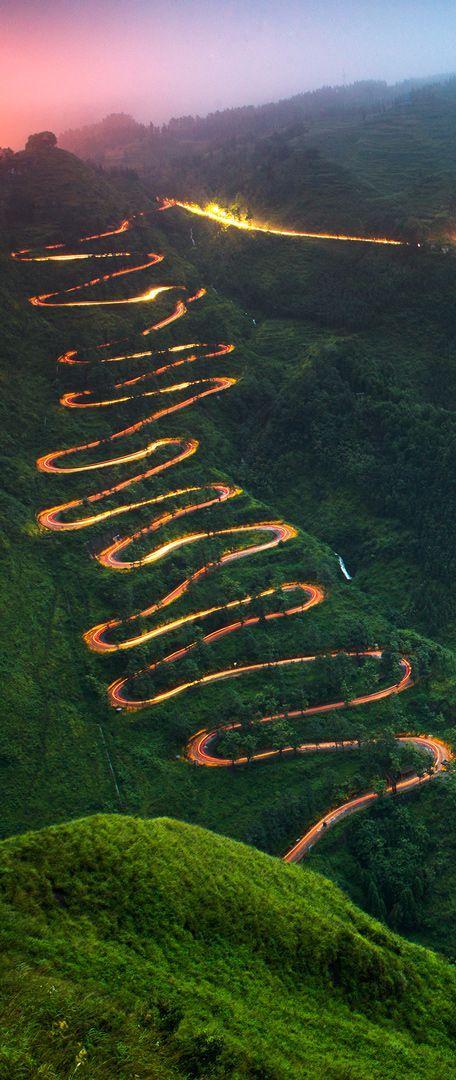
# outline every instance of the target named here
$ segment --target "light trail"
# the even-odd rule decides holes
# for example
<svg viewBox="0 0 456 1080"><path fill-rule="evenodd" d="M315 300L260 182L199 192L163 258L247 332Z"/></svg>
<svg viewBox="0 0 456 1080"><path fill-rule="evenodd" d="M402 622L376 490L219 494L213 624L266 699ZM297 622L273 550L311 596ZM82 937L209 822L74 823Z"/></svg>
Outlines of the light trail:
<svg viewBox="0 0 456 1080"><path fill-rule="evenodd" d="M279 587L267 589L253 596L248 595L239 599L234 599L223 604L215 605L175 619L116 644L109 644L106 640L106 633L120 626L145 618L166 607L185 594L192 583L198 578L209 572L211 567L206 565L200 568L196 573L185 579L160 602L123 620L112 621L101 624L85 634L85 641L95 651L103 652L129 648L194 622L199 622L214 614L247 606L258 600L271 596L277 592L301 590L309 596L308 600L283 611L271 612L264 615L264 621L274 620L289 615L304 611L321 602L325 598L322 590L316 587L296 582L283 584ZM205 635L203 641L212 642L229 633L248 626L257 625L260 620L260 616L241 617L235 622ZM195 646L193 642L186 652ZM220 566L220 561L214 566Z"/></svg>
<svg viewBox="0 0 456 1080"><path fill-rule="evenodd" d="M185 516L240 496L241 488L221 482L187 486L104 509L104 501L186 460L198 450L198 440L180 437L159 437L142 447L91 462L66 464L66 459L96 451L141 432L143 428L206 397L231 388L237 380L229 376L207 376L148 390L147 382L182 365L220 357L232 352L232 344L185 343L165 349L133 348L124 339L96 346L97 363L122 363L150 358L160 366L114 383L113 396L98 398L91 389L63 394L60 405L73 409L119 407L135 399L184 394L183 398L107 436L42 455L36 463L41 472L66 475L126 465L158 455L160 460L139 473L100 490L38 512L40 526L55 531L69 532L95 526L146 507L157 507L159 512L148 524L113 540L95 555L102 566L124 572L166 559L172 553L202 541L226 537L249 537L250 543L239 548L230 547L183 579L159 600L124 618L112 618L88 630L83 636L90 650L102 653L125 651L180 629L224 613L236 613L235 620L207 632L199 641L210 644L244 628L305 612L324 601L324 591L318 586L295 580L147 626L143 622L173 606L199 579L232 561L263 552L297 536L297 530L281 521L262 521L211 530L202 529L163 541L135 559L128 555L130 547ZM200 642L195 640L131 675L120 677L107 689L111 705L129 710L155 706L195 688L271 669L315 662L317 655L301 655L239 665L207 673L141 700L130 696L127 688L141 676L189 656ZM63 308L147 303L156 301L162 293L185 288L179 285L150 286L135 296L118 298L74 299L74 294L130 274L149 270L162 261L163 255L149 254L146 262L130 265L65 289L30 297L33 306ZM161 209L176 206L225 226L282 236L400 246L403 242L395 239L297 231L241 220L216 204L205 206L165 199ZM371 703L404 691L413 683L410 662L402 656L402 678L394 684L348 701L341 700L262 718L264 724L287 716L292 719ZM131 251L66 251L63 244L48 245L42 254L26 248L12 254L17 261L66 263L73 260L133 258ZM313 826L284 857L286 862L299 860L323 832L343 816L367 805L377 796L371 791L335 809ZM196 764L217 768L246 763L243 756L233 762L211 752L221 730L199 731L187 744L187 757ZM205 296L202 288L192 295L177 301L172 311L141 331L143 337L162 330L187 314L189 304ZM426 747L435 759L435 774L443 769L452 751L443 743L425 736L397 736ZM260 614L247 612L255 602L281 594L301 594L285 608ZM81 238L80 245L126 233L136 220L130 217L111 230ZM83 365L90 364L72 347L58 357L60 364ZM266 750L254 755L253 760L266 760L295 752L289 746L281 751ZM297 752L336 748L334 741L321 744L302 744ZM425 778L411 777L396 786L401 792L423 782ZM360 653L346 652L342 655L381 657L381 650L375 649ZM184 505L167 509L167 501L191 497ZM339 656L338 651L324 654L327 658ZM233 723L223 730L241 726Z"/></svg>
<svg viewBox="0 0 456 1080"><path fill-rule="evenodd" d="M343 819L368 807L378 800L379 796L376 791L369 791L331 810L304 834L284 855L284 861L288 863L301 861L309 851L327 832L331 828ZM397 740L402 743L410 743L421 749L428 751L434 762L433 770L428 772L421 776L415 775L406 778L398 782L395 788L388 786L385 794L389 796L396 794L403 794L421 785L442 773L446 768L447 762L451 761L454 756L450 747L441 740L435 737L420 735L397 735Z"/></svg>
<svg viewBox="0 0 456 1080"><path fill-rule="evenodd" d="M302 590L308 599L283 611L269 612L264 619L274 619L306 610L323 599L323 592L315 586L293 583L216 605L137 632L134 624L161 611L182 597L200 578L230 562L268 550L297 535L294 528L281 522L257 522L214 530L201 530L168 540L137 558L125 558L126 550L147 536L187 515L222 503L241 494L241 488L221 483L183 487L163 494L104 508L102 503L136 484L182 462L197 451L197 440L178 438L159 438L138 449L80 464L65 462L135 435L145 427L206 397L231 388L237 379L227 376L210 376L149 390L146 382L175 368L201 360L210 360L229 354L234 345L223 343L213 345L191 342L160 350L140 349L96 357L99 363L124 362L152 357L159 359L159 366L114 384L114 397L98 399L91 390L65 393L60 400L62 406L72 409L118 407L135 399L184 394L183 399L155 411L144 418L105 437L71 447L46 453L37 460L37 467L41 472L66 475L131 464L167 450L166 459L133 476L81 498L70 500L39 512L37 518L42 527L55 531L75 531L103 523L148 506L153 506L188 495L199 497L176 509L166 510L146 525L125 536L116 538L95 555L99 562L110 569L126 571L156 562L189 545L217 537L250 537L252 542L238 549L228 549L217 558L202 565L159 601L121 620L111 619L87 631L83 637L90 648L98 652L126 650L181 627L233 609L247 606L260 598L282 591ZM132 298L73 300L74 293L139 270L145 270L162 261L162 255L150 255L147 262L121 269L66 289L32 297L31 302L36 306L68 307L128 303L156 299L161 292L182 286L157 287ZM43 254L26 249L13 255L24 261L67 261L95 257L94 253L65 252L64 245L49 245ZM176 304L171 314L142 330L143 337L163 328L185 315L190 304L204 296L205 289L200 290ZM246 625L257 625L261 616L252 615L208 633L203 640L213 641ZM68 349L57 358L61 364L78 365L90 363L79 356L77 349ZM125 219L117 229L81 240L80 244L125 232L132 226L132 219ZM196 646L195 642L171 654L161 662L168 663L188 654ZM110 640L123 625L132 627L133 633L122 641ZM106 252L101 257L130 256L130 252ZM118 341L97 346L97 352L112 348ZM102 507L91 513L92 504Z"/></svg>
<svg viewBox="0 0 456 1080"><path fill-rule="evenodd" d="M187 313L189 304L203 297L206 293L206 289L200 289L196 294L186 299L186 303L178 301L170 315L162 319L141 331L141 336L147 336L152 332L161 330L182 317ZM166 350L146 350L141 352L127 353L112 357L105 357L101 356L96 358L98 363L109 363L168 353L198 347L194 344L190 346L185 345L172 347ZM78 349L69 349L57 358L57 362L72 365L89 365L91 361L79 358ZM124 342L126 338L112 342L106 343L96 346L97 350L102 350ZM233 351L234 345L217 345L221 355L225 352ZM157 370L156 374L161 373Z"/></svg>
<svg viewBox="0 0 456 1080"><path fill-rule="evenodd" d="M297 719L370 703L404 691L412 684L410 660L402 656L400 663L404 673L397 683L366 695L358 696L348 701L342 700L297 710L274 714L261 718L260 723L267 724L284 718ZM218 729L200 731L190 739L187 745L187 758L195 764L213 767L223 767L246 764L248 758L242 757L235 760L218 757L208 752L210 746L216 744L221 734L226 731L242 729L241 723L233 723ZM335 658L340 655L356 658L367 657L381 658L382 654L381 650L367 650L360 652L348 652L340 650L329 653L292 658L261 665L251 665L240 670L240 674L264 667L295 663L310 663L322 658ZM255 755L249 760L262 760L280 755L281 751L269 750ZM285 751L290 754L293 748L288 746ZM317 602L323 599L322 594ZM234 675L239 671L235 668Z"/></svg>
<svg viewBox="0 0 456 1080"><path fill-rule="evenodd" d="M384 237L374 237L325 232L305 231L284 228L241 218L214 202L208 203L204 207L194 202L189 202L167 197L161 201L160 210L166 210L176 206L192 214L215 222L224 227L233 227L242 231L257 232L282 237L338 241L379 245L384 246L407 246L406 241Z"/></svg>
<svg viewBox="0 0 456 1080"><path fill-rule="evenodd" d="M268 749L258 752L248 759L244 755L234 759L221 757L210 751L225 731L242 729L241 723L233 723L212 731L203 729L192 736L187 745L187 757L190 762L202 766L220 768L244 766L250 762L265 762L288 756L304 755L309 753L346 751L359 749L358 740L329 741L314 743L309 742L277 749ZM347 817L371 806L380 797L378 792L370 790L329 810L296 841L282 858L288 863L301 861L316 843L326 835L328 830ZM396 736L398 742L415 745L418 749L427 750L433 760L433 766L422 775L414 774L398 781L394 788L390 785L386 787L385 796L406 793L434 778L443 772L454 757L451 747L441 739L425 735L406 734ZM378 699L376 693L346 702L337 702L324 706L311 707L303 710L295 710L263 717L259 722L266 724L285 719L290 720L299 719L327 711L353 706ZM400 661L405 671L400 683L381 692L385 696L405 690L411 683L411 671L409 662L405 657Z"/></svg>
<svg viewBox="0 0 456 1080"><path fill-rule="evenodd" d="M64 296L77 291L102 284L113 278L150 268L161 260L161 256L153 256L147 263L141 264L95 278L76 286L60 291L37 295L30 298L30 303L35 306L48 307L91 307L128 305L155 301L158 296L180 286L160 286L152 287L133 297L101 300L54 300L55 297Z"/></svg>
<svg viewBox="0 0 456 1080"><path fill-rule="evenodd" d="M40 255L31 247L23 247L17 252L11 252L11 258L19 262L38 262L69 261L77 259L95 259L116 258L120 255L130 255L130 252L107 252L102 254L91 252L71 252L63 253L64 244L45 244L43 250L45 255ZM84 244L91 240L104 240L108 237L117 237L122 232L128 232L134 224L134 218L125 217L119 226L106 232L94 233L93 237L82 237L79 243ZM52 251L52 255L47 254ZM58 255L53 254L58 251Z"/></svg>
<svg viewBox="0 0 456 1080"><path fill-rule="evenodd" d="M99 306L140 303L153 301L162 293L178 286L160 286L149 289L134 297L102 300L66 300L67 295L103 284L113 279L150 268L163 260L163 255L151 253L147 256L147 261L92 278L82 283L63 290L36 295L29 298L31 305L50 307ZM18 261L29 262L45 262L50 261L65 262L91 259L124 258L134 257L130 251L117 251L100 253L88 252L63 252L64 244L57 244L44 247L44 254L37 254L31 249L23 249L12 253L12 258ZM114 236L129 230L134 223L135 218L126 218L118 228L83 238L79 242L79 244ZM56 300L55 297L63 297L63 300Z"/></svg>
<svg viewBox="0 0 456 1080"><path fill-rule="evenodd" d="M164 409L160 413L154 414L153 419L157 419L161 416L185 407L212 393L217 393L234 385L237 379L225 377L215 377L213 378L201 379L190 382L177 383L171 386L149 391L143 391L140 396L146 398L175 393L194 387L209 384L211 388L193 395L177 405ZM81 400L91 396L92 391L83 391L79 393L68 393L63 395L60 400L60 404L70 408L80 408L116 406L129 401L137 399L138 395L127 394L119 397L93 401ZM126 386L132 384L128 381L120 385Z"/></svg>
<svg viewBox="0 0 456 1080"><path fill-rule="evenodd" d="M132 711L137 709L162 703L192 688L265 670L298 664L314 662L322 656L313 654L266 661L234 667L210 673L197 679L182 683L168 690L147 699L137 700L126 697L122 692L126 685L147 671L155 670L162 664L178 658L173 655L142 670L132 677L127 677L116 680L109 688L108 694L112 704L119 705ZM347 705L355 706L380 700L408 688L411 683L411 665L405 657L400 661L404 669L404 674L400 682L382 690L355 698L348 702L342 701L316 706L304 714L327 712L343 708ZM380 657L382 652L367 650L362 653L350 653L339 651L321 655L335 657L342 654L348 656L367 656ZM179 658L185 653L179 652Z"/></svg>
<svg viewBox="0 0 456 1080"><path fill-rule="evenodd" d="M168 499L175 498L185 494L203 491L202 487L196 486L184 488L109 509L96 514L65 522L61 520L62 514L88 503L113 494L140 479L144 479L145 473L121 483L105 492L100 492L84 498L65 503L40 513L38 519L40 524L55 531L73 531L95 525L140 508L160 503ZM218 492L217 496L203 502L188 505L181 509L170 512L158 518L151 524L145 527L147 532L158 528L194 510L205 508L240 493L240 489L220 484L207 484L207 488ZM144 533L142 529L122 541L122 544L130 543ZM170 464L183 460L185 455L180 453ZM159 466L148 474L153 475L163 467ZM100 563L104 552L100 552L98 556Z"/></svg>
<svg viewBox="0 0 456 1080"><path fill-rule="evenodd" d="M163 544L138 560L126 561L118 558L118 554L131 544L136 538L146 534L153 526L148 526L132 536L116 541L97 556L100 562L104 565L117 569L131 569L147 563L157 562L169 554L195 542L219 536L249 532L265 532L273 534L273 540L251 546L245 549L225 553L216 562L207 564L202 568L205 572L216 565L220 566L235 559L263 551L275 546L279 543L296 535L296 531L280 522L272 522L264 523L260 522L252 525L233 526L225 529L199 532L178 537ZM221 502L221 497L199 505L199 508ZM233 489L228 492L231 497L241 493L241 489ZM184 512L190 512L187 507ZM175 516L180 516L178 511Z"/></svg>
<svg viewBox="0 0 456 1080"><path fill-rule="evenodd" d="M106 256L95 256L91 253L70 252L64 255L60 254L66 245L63 243L57 243L44 246L44 255L37 254L35 250L31 248L25 248L11 253L11 257L18 261L32 261L36 262L49 261L63 258L70 260L93 257L115 257L120 254L130 254L123 252L117 252L107 253ZM79 244L85 243L94 240L96 241L121 234L130 230L134 223L136 217L143 216L142 213L131 217L123 219L119 226L114 227L107 231L84 237L79 240ZM59 255L50 255L45 253L58 251Z"/></svg>

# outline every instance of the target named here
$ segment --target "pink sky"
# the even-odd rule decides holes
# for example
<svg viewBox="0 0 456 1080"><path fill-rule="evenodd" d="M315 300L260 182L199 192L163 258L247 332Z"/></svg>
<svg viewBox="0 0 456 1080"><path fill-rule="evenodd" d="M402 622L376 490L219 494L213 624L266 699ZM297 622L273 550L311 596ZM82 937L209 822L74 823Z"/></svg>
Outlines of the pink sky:
<svg viewBox="0 0 456 1080"><path fill-rule="evenodd" d="M161 122L173 115L207 112L232 105L271 100L330 82L378 76L393 81L402 77L452 70L455 65L456 12L453 0L280 0L181 0L54 0L1 0L0 11L0 144L19 148L31 131L49 128L58 132L68 126L97 119L112 111L129 111L140 120Z"/></svg>

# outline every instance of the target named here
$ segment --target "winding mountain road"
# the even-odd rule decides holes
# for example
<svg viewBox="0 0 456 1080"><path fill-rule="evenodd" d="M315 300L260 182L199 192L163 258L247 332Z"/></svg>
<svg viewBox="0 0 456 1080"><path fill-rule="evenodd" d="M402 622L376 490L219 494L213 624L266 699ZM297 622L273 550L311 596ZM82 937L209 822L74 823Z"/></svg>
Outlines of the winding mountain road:
<svg viewBox="0 0 456 1080"><path fill-rule="evenodd" d="M204 509L219 506L241 495L241 489L231 484L210 481L201 486L179 487L166 493L106 507L106 501L136 485L179 465L198 451L197 439L163 435L125 452L123 441L133 438L153 424L212 395L229 390L237 381L231 376L212 375L150 388L150 381L167 372L201 361L211 361L232 352L233 344L186 343L163 349L141 347L130 353L122 340L96 346L96 361L101 364L126 363L140 359L150 360L152 367L141 374L115 382L112 395L103 397L90 390L62 394L60 404L67 409L92 409L124 406L137 399L157 399L157 406L148 415L108 435L72 447L45 452L36 463L42 473L65 475L88 473L151 460L142 471L104 488L40 511L36 517L42 528L62 532L76 531L116 519L146 507L157 508L157 514L147 525L114 539L95 554L99 563L113 571L127 572L165 559L172 553L216 537L242 541L240 547L229 547L211 561L206 561L160 599L122 619L114 617L86 631L83 638L90 649L103 654L128 650L216 614L235 612L238 618L204 635L202 641L210 644L240 629L307 611L324 600L324 590L315 584L294 581L149 625L143 625L181 599L199 579L232 561L269 550L296 537L298 530L282 521L256 521L213 530L197 530L164 541L135 557L130 549L175 521ZM91 291L132 273L147 273L163 261L164 255L151 253L141 260L130 250L92 251L87 246L129 233L140 213L108 231L83 237L71 251L64 244L50 245L41 250L25 249L11 253L15 261L64 263L92 259L127 259L127 265L61 290L38 294L29 298L33 307L58 309L154 303L175 290L188 294L183 285L150 285L129 297L93 297ZM136 679L187 657L198 644L197 640L130 675L121 676L107 689L111 705L131 711L160 704L195 687L239 677L268 668L313 663L317 655L300 655L262 662L236 665L188 680L144 698L134 694ZM175 200L162 200L160 210L177 207L227 226L285 236L338 240L397 246L403 242L394 239L302 232L242 221L213 203L205 208ZM338 701L287 714L291 719L366 704L402 692L413 682L410 661L402 657L402 678L392 685L347 701ZM304 835L284 857L286 861L300 860L322 833L345 815L368 805L377 796L372 791L330 812ZM208 767L226 767L234 763L211 753L220 731L200 731L190 739L186 753L191 762ZM177 300L169 313L140 332L145 339L185 316L190 305L204 296L204 288ZM411 741L427 749L434 759L433 776L442 770L452 751L439 740L420 735L399 735L398 739ZM290 594L290 606L261 615L245 613L251 604L278 593ZM84 365L94 362L81 357L77 349L68 349L58 357L59 364ZM425 779L413 776L398 783L399 791L408 790ZM381 649L343 655L381 657ZM255 755L256 761L278 756L272 749ZM185 499L184 505L168 509L168 500ZM304 742L297 752L305 753L318 748ZM335 742L326 742L317 749L335 750ZM263 724L279 719L283 714L264 717Z"/></svg>
<svg viewBox="0 0 456 1080"><path fill-rule="evenodd" d="M305 833L287 852L283 857L286 862L300 862L308 852L326 833L328 829L333 827L348 816L368 807L380 798L376 791L369 791L364 794L354 798L331 810ZM405 778L398 782L394 790L390 785L386 791L385 795L404 794L432 779L444 771L448 762L453 756L450 747L441 740L427 736L420 736L402 735L397 737L398 742L412 744L417 748L428 752L433 762L432 768L422 776L414 775ZM334 745L324 744L317 749L334 749ZM346 744L345 748L354 747L354 743ZM302 752L312 747L301 747Z"/></svg>
<svg viewBox="0 0 456 1080"><path fill-rule="evenodd" d="M162 198L159 203L159 209L164 211L176 207L189 213L215 222L224 227L233 227L244 231L264 233L278 237L305 239L327 240L352 243L360 243L387 246L407 246L406 242L399 239L339 233L308 231L301 231L258 222L246 218L242 218L215 202L208 203L204 206L194 202L183 201L173 198Z"/></svg>

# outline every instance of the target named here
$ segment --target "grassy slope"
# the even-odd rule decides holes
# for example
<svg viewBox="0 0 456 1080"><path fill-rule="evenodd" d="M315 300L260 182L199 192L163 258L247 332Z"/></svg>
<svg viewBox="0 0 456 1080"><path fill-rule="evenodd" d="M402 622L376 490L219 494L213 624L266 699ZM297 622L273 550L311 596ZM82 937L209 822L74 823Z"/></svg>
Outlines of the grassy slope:
<svg viewBox="0 0 456 1080"><path fill-rule="evenodd" d="M268 857L198 829L165 820L151 822L107 816L95 817L2 843L0 850L3 937L3 1022L2 1076L64 1078L72 1076L79 1060L94 1080L177 1076L292 1077L362 1080L366 1077L429 1077L443 1073L454 1076L452 1017L454 978L450 968L432 953L407 944L358 911L334 886L309 871L286 867Z"/></svg>
<svg viewBox="0 0 456 1080"><path fill-rule="evenodd" d="M103 694L107 682L126 668L123 656L107 660L89 655L80 640L83 630L113 613L138 609L183 575L177 562L126 577L103 572L88 554L106 539L106 532L60 536L39 533L34 524L36 509L88 491L86 479L43 477L35 473L34 459L46 449L70 445L124 425L126 413L119 407L109 415L70 414L57 406L58 394L69 387L70 370L57 371L52 360L64 348L83 342L87 347L144 325L144 316L89 315L35 312L27 305L27 295L76 281L75 267L12 265L5 251L2 264L5 357L3 407L5 508L3 596L11 621L5 625L4 712L0 761L3 797L3 835L84 814L122 809L145 816L174 815L281 853L307 824L360 781L355 760L299 759L236 772L191 769L179 758L188 735L217 717L228 695L224 686L186 695L175 704L127 718L108 709ZM260 504L250 495L251 464L245 461L247 423L265 403L260 425L266 426L286 362L293 366L305 340L318 345L314 324L263 322L261 306L252 308L262 321L256 332L238 303L229 302L211 292L204 304L160 339L160 345L196 340L236 340L238 348L216 370L243 377L232 391L157 426L157 434L185 434L200 438L200 452L179 472L179 483L200 483L221 477L246 483L247 491L239 502L201 517L210 527L286 514L307 530L291 545L240 564L200 584L182 612L277 582L298 579L325 583L329 598L319 609L272 628L226 639L205 660L209 669L273 650L284 656L318 648L347 646L354 625L361 621L368 641L389 639L389 591L385 588L390 561L377 585L375 606L356 585L345 586L331 551L310 535L317 519L306 508L319 504L318 466L313 465L315 484L313 505L303 485L285 494L279 473L274 477L276 443L271 441L262 471L274 480ZM164 217L129 240L139 250L165 250L169 256L159 271L161 281L185 281L191 289L217 278L214 256L197 269L188 261L191 253L187 225ZM101 225L102 204L114 199L122 217L139 195L98 186L101 178L65 155L65 176L72 160L80 193L76 216L83 232ZM295 251L290 275L290 246L267 248L258 249L247 299L249 306L259 284L266 293L279 269L303 296L312 277L312 263ZM37 206L25 237L15 225L15 240L59 238L53 209ZM241 682L235 687L247 716L256 708L266 681L263 676ZM421 688L406 697L410 724L425 723L428 689ZM239 282L249 284L249 267L236 237L226 269L237 267ZM389 722L386 704L361 717L373 733ZM287 676L276 689L286 702L300 681ZM120 789L119 801L105 755L108 749ZM53 204L64 198L55 168ZM320 535L337 543L323 522ZM225 253L216 240L214 251L219 261ZM311 688L311 677L306 671L305 688ZM444 683L436 705L448 690ZM33 169L26 181L33 189ZM437 730L445 731L445 715Z"/></svg>
<svg viewBox="0 0 456 1080"><path fill-rule="evenodd" d="M454 439L453 287L454 258L431 255L418 258L380 251L368 252L247 237L198 222L193 225L193 257L212 280L248 307L257 320L246 347L251 362L245 373L238 422L242 425L247 448L240 474L255 494L273 500L282 514L342 552L353 575L357 610L382 611L397 628L413 627L447 645L454 645L454 542L452 527L454 490L448 450ZM426 853L432 881L419 910L418 924L404 931L454 955L455 919L450 897L454 889L452 812L447 812L445 790L441 785L411 801L419 819L426 806L433 806L428 823L430 838ZM451 728L455 699L454 661L450 659L450 678L437 678L403 699L412 728L437 729L443 715ZM325 859L317 864L350 890L357 902L366 904L366 893L356 885L360 870L344 848L339 852L340 830L325 842ZM174 243L182 251L189 250L188 219L176 215L167 227ZM297 805L283 795L282 808L299 830ZM267 815L261 815L252 838L263 845ZM366 403L372 417L359 423ZM275 845L268 849L280 852L280 825Z"/></svg>
<svg viewBox="0 0 456 1080"><path fill-rule="evenodd" d="M365 183L372 186L390 216L406 214L423 223L434 234L441 230L446 233L454 220L454 174L456 166L455 146L453 133L456 104L456 84L453 78L445 85L425 88L396 103L392 108L367 116L363 122L323 125L309 134L308 144L321 148L329 160L348 170L353 177L363 177Z"/></svg>
<svg viewBox="0 0 456 1080"><path fill-rule="evenodd" d="M133 576L131 584L102 570L89 557L85 534L59 536L38 532L33 520L37 509L89 490L87 479L43 477L35 472L34 461L45 449L74 444L124 423L126 413L119 408L114 416L70 414L57 407L59 393L68 387L71 369L56 370L52 359L65 347L85 340L87 347L126 332L126 317L35 312L27 303L28 294L76 281L75 266L12 264L5 251L2 262L5 359L3 405L5 511L3 593L8 619L4 622L5 676L1 761L3 793L3 834L98 810L128 809L145 814L172 813L247 839L271 806L271 789L278 805L282 799L283 771L280 765L236 778L192 769L176 758L189 735L204 723L211 723L224 696L223 688L187 697L185 704L130 719L118 716L105 704L104 689L108 680L126 667L122 656L109 663L88 654L81 640L82 631L122 607L127 612L143 606L144 596L163 593L169 578L151 568ZM308 536L279 553L267 554L202 584L187 603L187 609L245 593L254 585L260 590L275 572L278 581L299 578L336 580L337 566L327 551ZM158 432L195 435L201 439L201 452L179 472L185 484L236 475L243 450L224 397L163 424ZM160 341L160 345L197 338L242 340L246 320L234 306L213 298ZM273 645L289 655L314 643L308 627L319 627L324 641L333 635L334 610L340 609L339 641L344 644L352 602L341 588L331 609L328 603L310 622L297 618L273 636ZM305 777L317 791L315 812L323 809L335 785L320 784L317 761L286 764L287 787L298 796ZM233 510L228 505L219 524L274 516L274 509L254 504L247 494ZM186 281L193 290L202 279L185 261L170 257L160 272L160 280ZM75 163L77 179L82 169L87 215L83 229L93 229L99 221L98 186L90 187L90 171ZM212 668L247 654L244 642L226 640L209 660ZM38 206L28 237L55 235L52 208L46 223ZM140 249L171 249L165 236L150 231L135 241ZM300 820L283 824L275 843L278 851L286 847ZM251 710L251 689L259 691L263 680L247 681L241 692L247 710ZM246 361L240 348L221 370L242 371ZM107 762L104 737L122 793L119 802ZM66 158L62 192L54 175L55 198L64 195L69 164ZM261 657L265 632L255 635ZM169 569L178 581L183 571L177 567ZM372 634L381 633L381 622L373 625ZM243 384L233 391L239 402ZM98 532L98 546L107 534ZM87 534L89 545L97 541Z"/></svg>

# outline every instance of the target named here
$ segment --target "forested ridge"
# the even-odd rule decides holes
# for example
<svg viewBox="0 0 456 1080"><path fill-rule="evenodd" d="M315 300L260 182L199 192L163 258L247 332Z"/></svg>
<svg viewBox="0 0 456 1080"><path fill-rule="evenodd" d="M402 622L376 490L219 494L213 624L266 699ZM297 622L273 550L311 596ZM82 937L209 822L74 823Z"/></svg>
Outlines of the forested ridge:
<svg viewBox="0 0 456 1080"><path fill-rule="evenodd" d="M392 85L374 81L324 88L270 105L221 111L205 118L179 117L160 127L141 125L125 114L109 116L99 123L62 134L60 145L103 167L136 170L157 193L201 200L214 197L290 225L338 229L342 223L347 231L394 232L402 237L444 240L454 227L456 154L454 138L456 87L455 77L444 76Z"/></svg>

